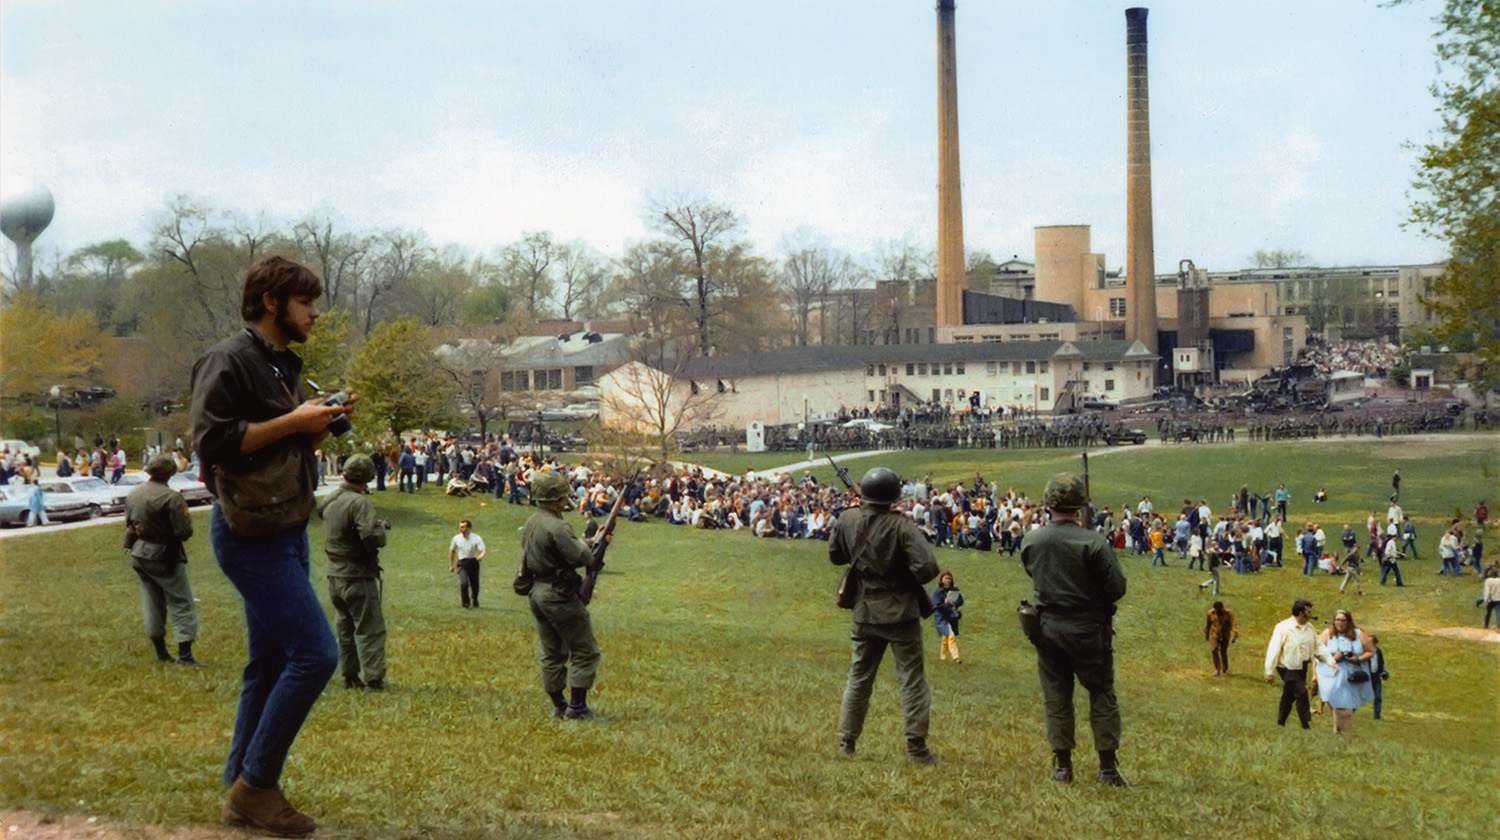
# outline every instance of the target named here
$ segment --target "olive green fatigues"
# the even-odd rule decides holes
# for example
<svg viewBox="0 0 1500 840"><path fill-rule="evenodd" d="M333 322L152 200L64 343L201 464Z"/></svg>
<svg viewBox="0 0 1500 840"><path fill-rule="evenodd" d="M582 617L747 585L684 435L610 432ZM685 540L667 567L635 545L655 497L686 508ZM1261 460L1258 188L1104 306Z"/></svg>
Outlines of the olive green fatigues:
<svg viewBox="0 0 1500 840"><path fill-rule="evenodd" d="M152 638L164 637L167 612L169 608L176 643L196 641L198 621L186 568L187 558L183 543L193 535L193 529L186 502L181 495L162 481L153 479L136 486L127 496L125 507L127 529L136 535L130 549L133 567L140 581L144 622L147 635Z"/></svg>
<svg viewBox="0 0 1500 840"><path fill-rule="evenodd" d="M528 599L538 630L543 688L549 695L564 689L590 689L594 683L601 654L592 629L590 614L577 593L577 569L593 562L592 552L557 512L541 507L528 520L522 530L523 561L536 579Z"/></svg>
<svg viewBox="0 0 1500 840"><path fill-rule="evenodd" d="M852 745L861 735L876 674L888 646L893 653L907 739L924 739L928 733L931 693L925 678L922 635L922 604L930 602L922 585L936 577L939 570L931 547L913 521L886 508L860 507L843 512L833 527L829 543L829 558L834 565L856 564L859 588L852 614L850 671L840 711L839 734L841 742Z"/></svg>
<svg viewBox="0 0 1500 840"><path fill-rule="evenodd" d="M1096 751L1117 750L1121 733L1121 717L1114 689L1112 622L1116 602L1126 593L1126 579L1112 548L1101 534L1071 522L1055 522L1026 535L1021 546L1022 565L1033 580L1035 602L1041 616L1041 633L1034 641L1037 651L1039 676L1043 695L1048 739L1053 750L1073 750L1075 743L1073 696L1075 678L1090 693L1090 721Z"/></svg>
<svg viewBox="0 0 1500 840"><path fill-rule="evenodd" d="M345 482L319 504L319 512L324 522L324 547L328 558L327 573L330 597L336 615L335 628L339 646L339 668L346 679L367 682L384 681L386 674L385 646L387 634L383 613L378 552L386 543L386 526L376 518L372 504L362 488Z"/></svg>

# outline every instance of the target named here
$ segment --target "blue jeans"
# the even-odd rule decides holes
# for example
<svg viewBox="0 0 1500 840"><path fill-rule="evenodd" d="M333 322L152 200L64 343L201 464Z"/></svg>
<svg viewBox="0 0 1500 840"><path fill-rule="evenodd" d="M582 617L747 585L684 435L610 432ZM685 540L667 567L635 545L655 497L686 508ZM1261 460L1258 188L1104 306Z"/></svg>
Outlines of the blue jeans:
<svg viewBox="0 0 1500 840"><path fill-rule="evenodd" d="M224 783L229 786L238 778L257 788L276 788L290 747L313 706L337 668L339 648L309 577L309 546L305 529L292 529L261 537L240 537L231 532L216 502L212 512L210 538L218 564L244 602L249 660L245 668L229 756L224 771Z"/></svg>
<svg viewBox="0 0 1500 840"><path fill-rule="evenodd" d="M1303 574L1309 576L1314 576L1318 570L1319 556L1315 554L1304 554L1304 565Z"/></svg>

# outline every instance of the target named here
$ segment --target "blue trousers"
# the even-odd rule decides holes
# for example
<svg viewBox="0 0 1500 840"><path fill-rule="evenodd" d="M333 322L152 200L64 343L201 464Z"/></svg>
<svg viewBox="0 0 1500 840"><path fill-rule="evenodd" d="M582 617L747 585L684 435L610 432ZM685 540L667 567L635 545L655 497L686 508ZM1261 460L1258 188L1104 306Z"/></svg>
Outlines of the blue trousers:
<svg viewBox="0 0 1500 840"><path fill-rule="evenodd" d="M288 752L311 709L338 666L339 647L309 577L309 546L305 528L290 529L262 537L242 537L231 533L217 503L212 510L210 538L218 564L243 599L249 660L245 668L229 755L224 771L224 783L229 786L238 778L257 788L277 787Z"/></svg>
<svg viewBox="0 0 1500 840"><path fill-rule="evenodd" d="M1382 564L1382 570L1379 582L1383 587L1386 583L1387 577L1394 572L1397 586L1404 586L1399 565L1398 563L1390 562Z"/></svg>

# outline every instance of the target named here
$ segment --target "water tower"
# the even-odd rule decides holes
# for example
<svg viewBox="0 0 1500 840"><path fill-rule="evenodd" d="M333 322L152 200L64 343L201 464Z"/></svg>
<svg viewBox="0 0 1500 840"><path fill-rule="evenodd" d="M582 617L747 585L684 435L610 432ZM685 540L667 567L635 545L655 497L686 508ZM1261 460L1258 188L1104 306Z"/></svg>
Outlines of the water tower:
<svg viewBox="0 0 1500 840"><path fill-rule="evenodd" d="M26 289L31 287L33 282L32 253L32 244L51 222L55 208L53 196L45 186L39 186L5 198L0 204L0 233L14 242L17 250L16 282L19 288Z"/></svg>

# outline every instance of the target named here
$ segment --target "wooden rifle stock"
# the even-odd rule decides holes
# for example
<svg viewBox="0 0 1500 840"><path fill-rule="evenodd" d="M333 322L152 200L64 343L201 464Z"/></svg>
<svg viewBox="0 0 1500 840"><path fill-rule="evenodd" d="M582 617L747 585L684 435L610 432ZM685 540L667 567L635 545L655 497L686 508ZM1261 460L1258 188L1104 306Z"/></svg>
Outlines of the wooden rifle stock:
<svg viewBox="0 0 1500 840"><path fill-rule="evenodd" d="M638 472L622 485L615 501L605 521L595 534L589 546L595 560L588 567L579 593L584 605L590 602L596 587L599 575L604 565L604 555L608 545L608 540L615 527L619 513L625 501L628 488L639 474Z"/></svg>

